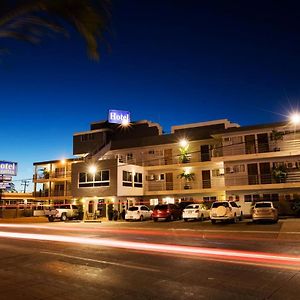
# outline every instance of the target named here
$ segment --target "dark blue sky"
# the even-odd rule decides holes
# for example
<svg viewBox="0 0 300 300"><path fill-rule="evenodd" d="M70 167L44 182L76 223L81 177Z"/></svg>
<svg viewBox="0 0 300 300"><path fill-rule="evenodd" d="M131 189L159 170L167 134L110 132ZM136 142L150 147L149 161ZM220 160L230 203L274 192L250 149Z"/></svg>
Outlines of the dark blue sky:
<svg viewBox="0 0 300 300"><path fill-rule="evenodd" d="M271 122L285 119L289 112L298 107L300 96L300 6L287 1L262 1L263 5L254 1L224 1L193 1L159 0L155 1L131 0L126 1L116 0L113 4L112 34L109 38L111 50L102 49L102 55L99 64L87 59L84 42L75 33L68 39L58 36L47 38L38 46L4 40L0 40L0 46L10 47L10 54L1 57L0 71L1 119L1 160L19 161L19 179L32 177L32 162L72 156L72 133L87 130L90 122L106 119L108 109L122 109L131 111L133 120L146 119L160 123L167 133L173 125L227 118L242 125Z"/></svg>

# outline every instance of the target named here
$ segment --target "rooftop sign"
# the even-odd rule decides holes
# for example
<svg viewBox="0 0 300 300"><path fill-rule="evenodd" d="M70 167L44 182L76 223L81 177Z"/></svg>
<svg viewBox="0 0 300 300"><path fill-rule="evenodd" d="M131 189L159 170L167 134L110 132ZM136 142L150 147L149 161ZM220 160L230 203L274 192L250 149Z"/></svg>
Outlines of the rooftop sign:
<svg viewBox="0 0 300 300"><path fill-rule="evenodd" d="M16 176L17 174L17 164L16 162L0 161L0 175L7 175Z"/></svg>
<svg viewBox="0 0 300 300"><path fill-rule="evenodd" d="M109 110L108 121L110 123L122 124L126 123L130 123L130 112L126 111L116 110Z"/></svg>

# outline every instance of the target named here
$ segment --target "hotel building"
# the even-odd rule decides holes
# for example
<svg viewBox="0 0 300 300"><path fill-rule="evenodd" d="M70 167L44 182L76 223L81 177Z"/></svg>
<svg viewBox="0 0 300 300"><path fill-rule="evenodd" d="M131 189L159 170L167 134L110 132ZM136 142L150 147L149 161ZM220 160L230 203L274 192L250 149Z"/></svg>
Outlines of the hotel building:
<svg viewBox="0 0 300 300"><path fill-rule="evenodd" d="M143 203L152 206L158 203L178 203L188 201L204 201L209 203L216 200L232 199L240 202L245 214L249 214L252 201L265 200L273 200L283 214L290 213L290 203L300 195L300 135L289 123L277 123L242 127L225 119L214 121L176 126L172 126L170 134L163 134L160 124L144 121L134 122L126 126L101 121L91 124L90 130L74 134L73 139L73 153L76 158L62 161L50 161L34 163L35 168L34 181L34 196L46 203L55 202L82 203L85 212L90 213L100 210L105 217L107 213L107 204L113 204L115 209L119 210L134 204Z"/></svg>

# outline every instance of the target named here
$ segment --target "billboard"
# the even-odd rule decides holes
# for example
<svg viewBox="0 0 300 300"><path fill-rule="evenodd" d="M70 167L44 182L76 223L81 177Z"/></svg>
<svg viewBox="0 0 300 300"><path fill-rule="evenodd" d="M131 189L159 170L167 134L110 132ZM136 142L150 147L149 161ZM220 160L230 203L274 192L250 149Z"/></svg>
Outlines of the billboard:
<svg viewBox="0 0 300 300"><path fill-rule="evenodd" d="M130 123L130 112L126 111L118 110L109 110L108 117L108 121L109 123L124 124L126 121L126 123Z"/></svg>
<svg viewBox="0 0 300 300"><path fill-rule="evenodd" d="M16 162L0 161L0 175L5 175L16 176L17 174L17 164Z"/></svg>

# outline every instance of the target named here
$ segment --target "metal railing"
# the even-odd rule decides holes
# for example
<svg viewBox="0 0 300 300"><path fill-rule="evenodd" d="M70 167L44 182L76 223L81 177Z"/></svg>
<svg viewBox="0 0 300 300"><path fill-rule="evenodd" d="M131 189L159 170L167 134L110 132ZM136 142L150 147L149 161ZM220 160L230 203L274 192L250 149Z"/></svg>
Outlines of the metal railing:
<svg viewBox="0 0 300 300"><path fill-rule="evenodd" d="M68 171L64 172L53 172L42 174L34 174L33 177L34 180L40 180L51 179L55 179L66 178L71 177L71 171Z"/></svg>
<svg viewBox="0 0 300 300"><path fill-rule="evenodd" d="M224 145L212 150L212 157L221 157L238 155L253 154L267 153L271 152L286 151L291 151L300 150L300 139L286 138L284 140L274 141L270 141L267 143L257 143L253 144L241 143L229 145L224 144Z"/></svg>
<svg viewBox="0 0 300 300"><path fill-rule="evenodd" d="M189 181L187 182L183 181L177 182L179 181L147 181L145 184L145 190L148 191L158 191L179 190L183 190L181 191L188 190L193 190L206 189L222 187L224 186L224 177L219 177L221 178L213 178L209 180L193 181Z"/></svg>
<svg viewBox="0 0 300 300"><path fill-rule="evenodd" d="M225 186L230 186L251 185L260 185L264 184L291 183L300 182L300 172L297 172L293 173L289 173L285 176L274 177L272 174L251 175L237 176L230 176L226 175L225 178Z"/></svg>

